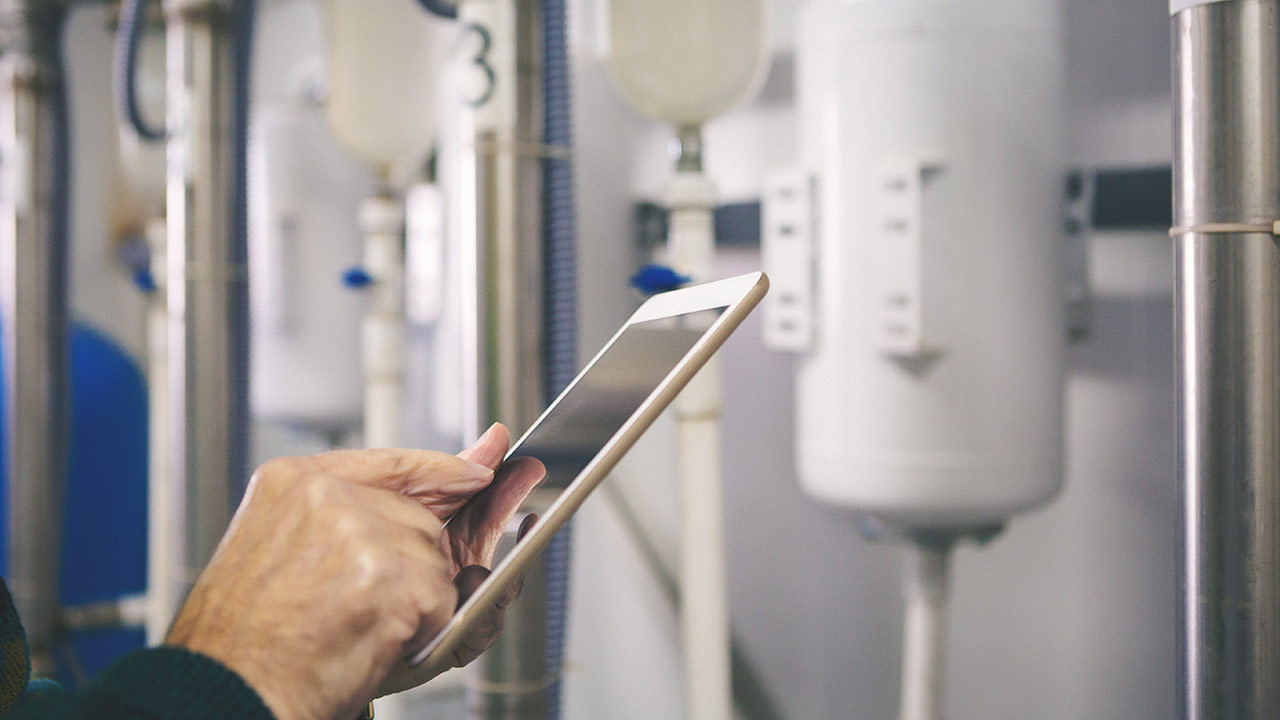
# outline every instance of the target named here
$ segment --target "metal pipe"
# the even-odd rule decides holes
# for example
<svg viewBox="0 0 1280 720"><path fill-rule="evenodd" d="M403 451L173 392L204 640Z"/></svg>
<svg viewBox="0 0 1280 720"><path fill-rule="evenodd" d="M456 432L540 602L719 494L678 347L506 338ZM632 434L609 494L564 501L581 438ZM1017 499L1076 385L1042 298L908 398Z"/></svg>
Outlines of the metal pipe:
<svg viewBox="0 0 1280 720"><path fill-rule="evenodd" d="M1280 254L1274 224L1280 217L1280 18L1276 0L1239 0L1209 3L1175 0L1173 21L1175 129L1174 176L1179 449L1179 481L1182 500L1179 699L1181 717L1190 720L1262 720L1280 717Z"/></svg>
<svg viewBox="0 0 1280 720"><path fill-rule="evenodd" d="M3 173L3 190L0 194L0 305L2 311L8 486L8 584L25 625L35 675L52 673L51 653L58 629L58 585L69 414L67 348L65 134L58 47L62 9L56 2L0 2L0 167Z"/></svg>
<svg viewBox="0 0 1280 720"><path fill-rule="evenodd" d="M541 203L543 142L541 0L519 0L509 3L469 2L460 6L464 27L482 28L493 45L476 63L492 69L495 86L473 103L474 148L463 157L463 187L475 190L462 200L463 207L474 206L474 222L465 220L463 242L470 252L469 264L476 269L475 293L467 302L472 328L469 387L474 399L467 434L474 438L482 427L500 419L517 436L530 426L544 407L545 369ZM469 716L488 719L547 717L551 679L545 656L547 603L545 567L541 564L527 573L520 599L508 609L504 633L495 645L475 662L468 678ZM506 50L514 42L514 53Z"/></svg>
<svg viewBox="0 0 1280 720"><path fill-rule="evenodd" d="M169 143L167 177L169 356L169 458L173 483L185 493L185 583L189 587L211 556L227 526L234 498L233 487L243 480L246 424L242 400L246 393L241 365L247 339L244 317L247 282L243 236L236 227L236 149L234 145L235 107L233 8L228 0L166 0Z"/></svg>

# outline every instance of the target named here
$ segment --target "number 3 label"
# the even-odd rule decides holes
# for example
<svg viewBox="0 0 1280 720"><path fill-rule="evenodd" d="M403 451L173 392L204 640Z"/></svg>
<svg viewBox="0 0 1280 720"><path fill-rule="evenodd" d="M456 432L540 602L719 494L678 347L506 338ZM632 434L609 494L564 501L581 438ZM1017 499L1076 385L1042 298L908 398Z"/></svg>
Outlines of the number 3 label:
<svg viewBox="0 0 1280 720"><path fill-rule="evenodd" d="M494 131L514 127L515 99L515 9L513 0L470 0L459 4L464 33L458 67L461 73L462 101L473 110L476 129Z"/></svg>
<svg viewBox="0 0 1280 720"><path fill-rule="evenodd" d="M470 70L472 77L469 84L473 89L470 97L464 98L465 102L473 108L482 107L493 98L498 79L496 71L491 63L490 55L493 44L492 34L488 27L473 21L466 26L465 47L475 48L470 60Z"/></svg>

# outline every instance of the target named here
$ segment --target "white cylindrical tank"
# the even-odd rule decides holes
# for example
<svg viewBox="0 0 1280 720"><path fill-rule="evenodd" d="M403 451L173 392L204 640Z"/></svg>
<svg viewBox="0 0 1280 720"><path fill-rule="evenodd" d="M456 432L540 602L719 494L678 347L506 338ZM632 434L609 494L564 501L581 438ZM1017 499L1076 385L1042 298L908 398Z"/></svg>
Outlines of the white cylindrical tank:
<svg viewBox="0 0 1280 720"><path fill-rule="evenodd" d="M328 44L327 61L328 95L327 112L330 129L343 147L385 179L402 181L425 162L438 133L440 79L454 45L454 25L428 14L415 0L329 0L326 32Z"/></svg>
<svg viewBox="0 0 1280 720"><path fill-rule="evenodd" d="M894 524L910 527L956 527L992 523L1045 502L1057 493L1062 479L1064 322L1059 263L1064 172L1063 65L1057 0L809 0L801 13L797 49L801 150L804 168L819 180L815 270L817 319L812 352L800 364L797 393L799 475L804 488L817 498L867 511Z"/></svg>
<svg viewBox="0 0 1280 720"><path fill-rule="evenodd" d="M725 112L756 92L764 77L766 51L763 0L610 0L608 60L618 88L629 102L646 115L677 125L697 125Z"/></svg>

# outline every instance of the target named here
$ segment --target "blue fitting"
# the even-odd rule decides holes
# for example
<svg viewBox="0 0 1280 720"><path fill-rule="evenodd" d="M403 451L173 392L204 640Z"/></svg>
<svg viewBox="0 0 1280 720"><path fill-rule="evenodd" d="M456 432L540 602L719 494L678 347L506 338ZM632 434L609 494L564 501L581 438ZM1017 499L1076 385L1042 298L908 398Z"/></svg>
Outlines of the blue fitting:
<svg viewBox="0 0 1280 720"><path fill-rule="evenodd" d="M350 268L343 272L342 277L342 282L344 286L350 289L364 289L375 283L376 279L365 269L359 266Z"/></svg>
<svg viewBox="0 0 1280 720"><path fill-rule="evenodd" d="M139 291L145 294L150 294L155 293L158 289L158 284L152 271L149 268L141 267L134 270L132 278L133 282Z"/></svg>
<svg viewBox="0 0 1280 720"><path fill-rule="evenodd" d="M650 264L644 266L634 275L629 280L629 285L639 290L646 295L652 295L677 289L692 282L692 277L681 274L669 267L657 264Z"/></svg>

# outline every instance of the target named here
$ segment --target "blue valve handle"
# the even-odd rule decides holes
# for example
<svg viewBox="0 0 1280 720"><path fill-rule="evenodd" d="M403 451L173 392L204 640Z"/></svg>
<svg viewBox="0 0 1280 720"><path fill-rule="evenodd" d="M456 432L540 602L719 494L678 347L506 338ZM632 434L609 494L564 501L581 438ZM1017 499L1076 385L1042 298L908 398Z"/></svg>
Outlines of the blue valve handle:
<svg viewBox="0 0 1280 720"><path fill-rule="evenodd" d="M150 294L155 293L158 289L158 284L152 271L146 267L141 267L134 270L132 277L133 282L137 289L146 294Z"/></svg>
<svg viewBox="0 0 1280 720"><path fill-rule="evenodd" d="M657 264L649 264L644 266L628 280L630 285L648 296L677 289L692 282L692 277L681 274L669 267Z"/></svg>
<svg viewBox="0 0 1280 720"><path fill-rule="evenodd" d="M363 289L368 287L377 281L368 271L361 267L351 267L342 273L342 282L344 286L350 289Z"/></svg>

